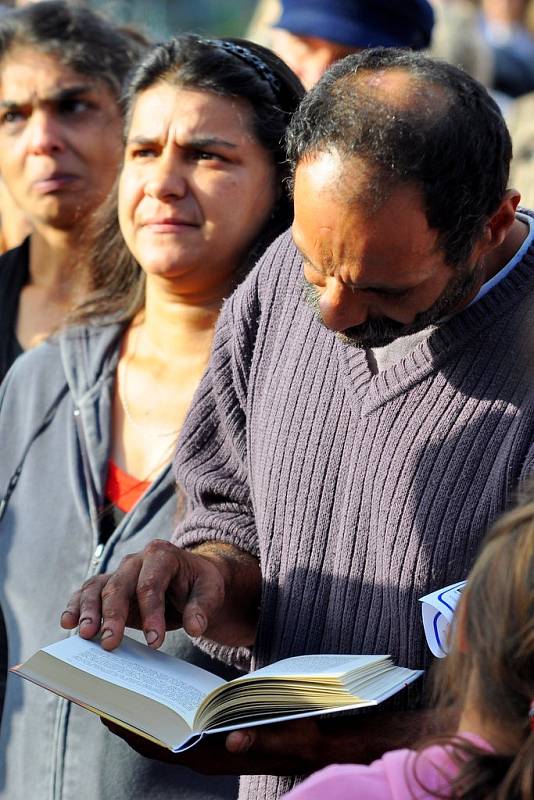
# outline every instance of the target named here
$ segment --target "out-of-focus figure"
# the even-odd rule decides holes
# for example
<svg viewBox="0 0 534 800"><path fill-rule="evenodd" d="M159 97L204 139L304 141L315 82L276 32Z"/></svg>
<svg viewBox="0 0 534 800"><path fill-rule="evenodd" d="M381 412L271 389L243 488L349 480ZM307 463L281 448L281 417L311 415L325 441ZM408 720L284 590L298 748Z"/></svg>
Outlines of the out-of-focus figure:
<svg viewBox="0 0 534 800"><path fill-rule="evenodd" d="M488 24L504 38L505 55L501 63L516 66L516 73L531 75L534 71L534 2L515 0L496 2L485 1L484 6ZM528 93L516 98L506 109L507 122L512 138L514 156L511 165L510 178L511 184L521 192L521 204L528 206L534 205L534 86L531 85Z"/></svg>
<svg viewBox="0 0 534 800"><path fill-rule="evenodd" d="M256 7L254 14L247 30L247 38L268 47L272 46L273 27L280 17L281 11L281 5L280 0L260 0Z"/></svg>
<svg viewBox="0 0 534 800"><path fill-rule="evenodd" d="M430 51L431 55L442 59L461 68L485 86L490 88L493 83L494 64L492 51L481 30L479 10L471 0L433 0L433 5L436 17L436 23L433 30Z"/></svg>
<svg viewBox="0 0 534 800"><path fill-rule="evenodd" d="M534 206L534 91L515 100L510 107L507 114L507 120L513 143L514 155L511 165L510 178L510 183L521 192L521 204L530 207Z"/></svg>
<svg viewBox="0 0 534 800"><path fill-rule="evenodd" d="M395 0L283 0L281 15L274 28L272 36L272 47L286 62L300 78L306 88L311 88L331 64L351 53L369 47L383 46L392 47L407 47L418 50L426 48L430 44L434 15L431 5L425 0L407 0L401 3Z"/></svg>
<svg viewBox="0 0 534 800"><path fill-rule="evenodd" d="M140 44L87 8L55 0L29 5L0 17L0 175L11 197L33 226L31 236L0 259L0 382L13 361L23 351L36 345L60 324L84 288L87 276L78 268L81 242L88 218L109 193L115 180L122 149L122 116L120 97L126 76L142 51Z"/></svg>
<svg viewBox="0 0 534 800"><path fill-rule="evenodd" d="M495 65L493 87L513 98L534 90L534 40L527 28L527 0L481 0L482 13L481 24L483 33L492 50Z"/></svg>

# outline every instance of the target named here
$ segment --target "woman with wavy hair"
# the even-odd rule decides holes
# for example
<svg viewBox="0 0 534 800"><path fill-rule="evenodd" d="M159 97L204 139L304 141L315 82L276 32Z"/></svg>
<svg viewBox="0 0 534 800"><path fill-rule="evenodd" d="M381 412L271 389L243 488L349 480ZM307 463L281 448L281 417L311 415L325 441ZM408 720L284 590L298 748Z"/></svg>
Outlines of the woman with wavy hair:
<svg viewBox="0 0 534 800"><path fill-rule="evenodd" d="M121 560L156 538L170 538L179 512L170 464L175 442L209 356L213 331L223 301L273 239L292 222L292 203L286 183L284 131L303 91L298 79L270 51L247 42L183 36L155 48L136 71L128 94L125 155L117 189L88 255L92 289L69 327L16 362L0 393L0 495L0 600L6 623L10 663L16 663L61 634L57 620L65 598L87 578L118 566ZM145 760L80 709L31 687L21 687L9 678L1 730L0 791L13 800L50 797L95 800L102 798L218 798L236 795L235 778L210 779ZM218 670L180 630L167 637L166 651Z"/></svg>

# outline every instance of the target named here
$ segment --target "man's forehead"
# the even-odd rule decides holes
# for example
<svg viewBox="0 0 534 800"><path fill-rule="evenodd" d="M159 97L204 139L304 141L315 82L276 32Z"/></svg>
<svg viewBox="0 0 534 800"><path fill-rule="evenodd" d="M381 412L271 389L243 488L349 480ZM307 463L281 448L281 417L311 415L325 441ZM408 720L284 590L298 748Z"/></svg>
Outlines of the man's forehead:
<svg viewBox="0 0 534 800"><path fill-rule="evenodd" d="M421 190L411 183L395 186L384 200L375 208L364 191L357 191L358 200L349 198L346 192L340 191L335 179L335 160L328 159L319 165L316 174L311 165L295 180L295 212L293 235L298 248L315 267L326 274L336 274L340 271L346 276L379 277L382 283L392 271L400 280L409 279L416 274L425 274L442 260L437 231L429 228ZM363 188L367 179L364 175L359 190Z"/></svg>
<svg viewBox="0 0 534 800"><path fill-rule="evenodd" d="M338 199L350 203L359 196L365 196L371 205L370 192L376 170L371 163L359 157L341 153L335 147L307 155L297 166L295 173L294 187L295 201L296 207L301 201L301 189L305 186L305 194L309 193L310 189L316 194L322 195L326 193L331 193Z"/></svg>

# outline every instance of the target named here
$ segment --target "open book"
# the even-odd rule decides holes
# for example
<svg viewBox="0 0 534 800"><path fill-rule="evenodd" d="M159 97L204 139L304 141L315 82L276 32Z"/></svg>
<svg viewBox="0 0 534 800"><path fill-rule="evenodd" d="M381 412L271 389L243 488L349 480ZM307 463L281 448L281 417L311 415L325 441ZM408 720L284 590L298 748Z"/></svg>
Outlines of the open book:
<svg viewBox="0 0 534 800"><path fill-rule="evenodd" d="M422 672L394 666L387 655L314 655L289 658L228 682L203 669L148 647L127 637L116 651L107 652L95 641L86 641L76 635L41 649L22 665L12 668L15 673L135 732L175 752L190 748L205 734L232 730L239 728L375 705L389 697L417 678Z"/></svg>

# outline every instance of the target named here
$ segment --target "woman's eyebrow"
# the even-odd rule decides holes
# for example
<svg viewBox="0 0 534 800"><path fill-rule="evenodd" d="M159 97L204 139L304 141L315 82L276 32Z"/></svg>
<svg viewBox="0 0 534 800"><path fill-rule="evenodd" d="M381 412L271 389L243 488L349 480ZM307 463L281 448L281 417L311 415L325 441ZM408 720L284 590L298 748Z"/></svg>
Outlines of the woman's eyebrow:
<svg viewBox="0 0 534 800"><path fill-rule="evenodd" d="M41 97L38 97L36 101L34 97L24 99L14 100L6 99L0 101L0 107L5 108L15 108L36 103L41 104L60 104L72 100L77 99L95 90L95 87L91 84L78 84L55 90Z"/></svg>
<svg viewBox="0 0 534 800"><path fill-rule="evenodd" d="M187 146L200 148L214 146L220 146L235 149L238 145L220 137L212 136L208 136L206 137L193 137L187 140Z"/></svg>
<svg viewBox="0 0 534 800"><path fill-rule="evenodd" d="M190 148L196 148L200 149L215 146L224 147L232 149L236 149L238 145L222 138L213 136L208 137L195 137L189 138L184 141L183 146ZM152 144L160 138L156 135L152 137L148 136L139 135L129 138L127 144L145 145Z"/></svg>

